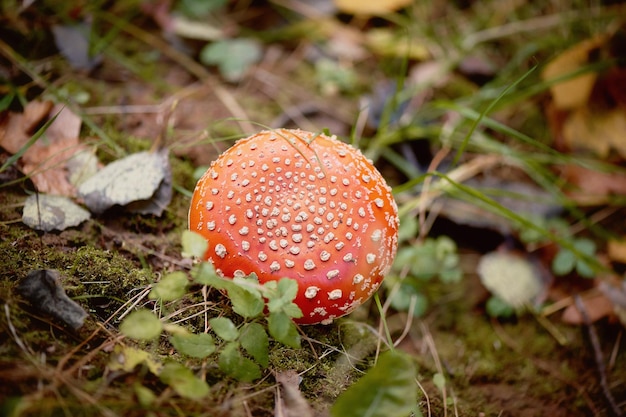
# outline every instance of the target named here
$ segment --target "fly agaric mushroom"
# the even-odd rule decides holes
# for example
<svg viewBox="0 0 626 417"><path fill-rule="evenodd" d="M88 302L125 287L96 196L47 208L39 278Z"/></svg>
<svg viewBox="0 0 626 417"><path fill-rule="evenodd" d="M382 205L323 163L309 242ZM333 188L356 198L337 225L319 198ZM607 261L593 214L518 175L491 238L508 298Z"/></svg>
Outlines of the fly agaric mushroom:
<svg viewBox="0 0 626 417"><path fill-rule="evenodd" d="M385 180L368 159L358 150L332 137L304 131L283 129L261 132L238 142L214 161L195 187L189 213L189 228L203 235L209 243L205 258L214 264L217 272L224 277L245 276L254 272L261 283L286 277L298 281L298 292L294 301L303 312L303 317L294 321L302 324L327 323L350 312L369 298L377 289L391 266L397 250L398 217L396 203Z"/></svg>

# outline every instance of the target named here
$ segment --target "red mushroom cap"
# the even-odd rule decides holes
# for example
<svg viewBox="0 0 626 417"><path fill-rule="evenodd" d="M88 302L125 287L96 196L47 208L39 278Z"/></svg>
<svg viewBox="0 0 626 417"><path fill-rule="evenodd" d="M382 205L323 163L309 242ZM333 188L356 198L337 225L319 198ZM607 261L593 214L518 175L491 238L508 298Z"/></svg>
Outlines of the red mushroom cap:
<svg viewBox="0 0 626 417"><path fill-rule="evenodd" d="M304 131L282 129L261 132L238 142L216 159L196 185L189 212L189 228L202 234L210 244L204 258L213 263L218 273L226 277L243 276L255 272L261 283L286 277L298 280L298 292L295 301L305 315L295 321L302 324L327 323L350 312L369 298L377 289L391 266L397 250L398 217L396 203L385 180L368 159L358 150L332 137Z"/></svg>

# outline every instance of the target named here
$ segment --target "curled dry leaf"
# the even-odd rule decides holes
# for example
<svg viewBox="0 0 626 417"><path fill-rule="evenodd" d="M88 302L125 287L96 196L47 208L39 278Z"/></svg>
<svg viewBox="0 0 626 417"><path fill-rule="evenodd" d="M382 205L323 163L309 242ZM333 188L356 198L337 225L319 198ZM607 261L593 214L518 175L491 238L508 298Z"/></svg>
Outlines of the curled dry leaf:
<svg viewBox="0 0 626 417"><path fill-rule="evenodd" d="M32 181L39 192L66 196L75 196L75 188L70 182L67 175L66 166L67 161L75 154L87 149L84 145L80 144L78 139L81 125L81 119L69 109L61 105L53 106L51 102L32 101L26 106L23 113L9 113L0 127L0 144L4 149L13 154L17 153L25 146L37 127L45 117L56 117L46 131L44 136L25 151L19 162L20 170L26 175L30 175Z"/></svg>
<svg viewBox="0 0 626 417"><path fill-rule="evenodd" d="M75 330L79 329L83 324L85 319L88 315L82 307L68 297L63 288L61 281L61 276L58 271L52 270L33 270L21 281L18 287L19 293L29 301L32 305L43 313L52 316L65 324Z"/></svg>
<svg viewBox="0 0 626 417"><path fill-rule="evenodd" d="M141 213L148 213L160 216L169 203L171 196L171 170L168 157L168 151L164 149L156 152L140 152L121 159L110 164L88 179L79 186L78 193L92 212L101 213L115 205L126 206L132 203L131 210Z"/></svg>

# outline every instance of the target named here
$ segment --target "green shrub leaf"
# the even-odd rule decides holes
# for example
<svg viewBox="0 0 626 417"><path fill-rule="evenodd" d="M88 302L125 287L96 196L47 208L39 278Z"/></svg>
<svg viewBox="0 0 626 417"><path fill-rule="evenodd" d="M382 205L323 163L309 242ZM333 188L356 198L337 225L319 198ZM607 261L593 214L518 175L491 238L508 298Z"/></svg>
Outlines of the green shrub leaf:
<svg viewBox="0 0 626 417"><path fill-rule="evenodd" d="M184 230L181 237L182 249L182 256L187 258L194 257L201 259L203 259L208 247L208 243L206 239L202 236L196 232L189 230Z"/></svg>
<svg viewBox="0 0 626 417"><path fill-rule="evenodd" d="M250 355L264 368L268 366L269 360L269 339L267 334L262 325L258 323L248 323L242 328L240 338L239 340L244 350Z"/></svg>
<svg viewBox="0 0 626 417"><path fill-rule="evenodd" d="M161 334L163 327L162 323L156 315L149 310L143 309L131 313L124 319L120 325L120 331L126 336L134 339L147 341L156 339Z"/></svg>
<svg viewBox="0 0 626 417"><path fill-rule="evenodd" d="M170 337L170 341L177 351L185 355L196 358L205 358L214 352L216 348L214 341L211 335L203 333L199 334L175 334Z"/></svg>
<svg viewBox="0 0 626 417"><path fill-rule="evenodd" d="M185 273L181 271L177 271L164 275L158 283L156 283L149 295L149 299L160 299L163 301L173 301L181 298L186 292L189 282Z"/></svg>
<svg viewBox="0 0 626 417"><path fill-rule="evenodd" d="M211 318L209 322L214 332L221 338L226 341L233 341L237 339L239 335L239 331L231 320L225 317Z"/></svg>
<svg viewBox="0 0 626 417"><path fill-rule="evenodd" d="M292 348L300 348L301 338L293 321L286 313L282 312L269 313L268 322L268 329L270 334L275 340Z"/></svg>
<svg viewBox="0 0 626 417"><path fill-rule="evenodd" d="M224 372L240 381L249 382L261 377L261 371L258 365L251 360L242 355L237 342L230 342L222 350L219 357L219 368Z"/></svg>
<svg viewBox="0 0 626 417"><path fill-rule="evenodd" d="M172 362L165 364L159 376L162 382L168 385L179 395L184 398L193 399L200 399L206 396L209 392L209 387L206 382L196 377L190 369L178 363Z"/></svg>
<svg viewBox="0 0 626 417"><path fill-rule="evenodd" d="M372 368L358 381L340 395L331 409L331 416L336 417L405 417L410 415L417 405L417 388L415 382L415 369L409 355L394 351L384 353L380 356L377 364Z"/></svg>

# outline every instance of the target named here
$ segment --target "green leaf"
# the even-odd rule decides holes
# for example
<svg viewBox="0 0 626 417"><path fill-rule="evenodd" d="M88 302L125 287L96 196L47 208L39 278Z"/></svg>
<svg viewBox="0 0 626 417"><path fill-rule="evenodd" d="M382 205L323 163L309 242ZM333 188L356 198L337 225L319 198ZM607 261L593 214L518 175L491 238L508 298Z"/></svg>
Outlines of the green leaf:
<svg viewBox="0 0 626 417"><path fill-rule="evenodd" d="M192 267L191 274L192 278L196 283L213 287L217 289L222 290L226 289L229 284L231 284L231 280L219 277L215 270L213 265L209 262L202 262Z"/></svg>
<svg viewBox="0 0 626 417"><path fill-rule="evenodd" d="M251 284L259 285L256 278L242 278L236 277L233 281L235 285L231 286L228 290L228 295L233 307L233 310L238 314L244 317L251 318L255 317L261 314L265 304L260 291L252 286Z"/></svg>
<svg viewBox="0 0 626 417"><path fill-rule="evenodd" d="M565 249L561 249L553 259L552 266L552 271L557 275L565 275L573 271L576 264L576 258L573 252L569 250Z"/></svg>
<svg viewBox="0 0 626 417"><path fill-rule="evenodd" d="M181 298L186 292L189 282L185 273L181 271L177 271L164 275L158 283L156 283L149 295L149 299L160 299L163 301L173 301Z"/></svg>
<svg viewBox="0 0 626 417"><path fill-rule="evenodd" d="M120 325L120 332L126 336L134 339L147 341L156 339L161 334L163 327L162 323L154 313L146 309L142 309L133 312L126 317Z"/></svg>
<svg viewBox="0 0 626 417"><path fill-rule="evenodd" d="M195 257L203 260L208 247L208 242L203 236L196 232L189 230L184 230L181 237L182 249L182 256L186 258Z"/></svg>
<svg viewBox="0 0 626 417"><path fill-rule="evenodd" d="M443 374L439 373L435 373L433 376L433 384L442 392L446 384L445 376Z"/></svg>
<svg viewBox="0 0 626 417"><path fill-rule="evenodd" d="M294 348L300 348L301 338L294 323L290 317L283 312L275 312L269 314L268 321L268 329L271 336L277 341L287 346Z"/></svg>
<svg viewBox="0 0 626 417"><path fill-rule="evenodd" d="M233 341L237 339L239 335L239 331L231 320L225 317L219 317L208 320L214 332L221 338L226 341Z"/></svg>
<svg viewBox="0 0 626 417"><path fill-rule="evenodd" d="M264 368L268 366L269 360L269 338L263 326L258 323L247 323L242 329L239 341L241 345L254 359L257 362Z"/></svg>
<svg viewBox="0 0 626 417"><path fill-rule="evenodd" d="M159 377L162 382L168 385L179 395L184 398L191 399L200 399L206 396L209 392L209 386L205 381L196 377L190 369L178 363L170 362L165 365L160 374Z"/></svg>
<svg viewBox="0 0 626 417"><path fill-rule="evenodd" d="M138 383L133 384L133 389L139 403L142 407L149 407L153 404L157 397L153 391L146 387Z"/></svg>
<svg viewBox="0 0 626 417"><path fill-rule="evenodd" d="M200 334L175 334L170 337L170 341L175 348L180 352L185 355L196 358L205 358L214 352L216 348L212 336L208 334L202 333Z"/></svg>
<svg viewBox="0 0 626 417"><path fill-rule="evenodd" d="M207 45L201 50L199 58L202 63L208 65L217 65L223 77L227 80L233 82L239 81L243 77L250 66L258 61L262 55L261 45L253 39L238 38L221 40Z"/></svg>
<svg viewBox="0 0 626 417"><path fill-rule="evenodd" d="M395 351L389 351L380 356L377 364L372 368L358 381L340 395L331 409L331 416L336 417L407 417L416 406L417 402L417 388L415 382L415 370L414 365L409 355Z"/></svg>
<svg viewBox="0 0 626 417"><path fill-rule="evenodd" d="M506 318L513 316L515 312L514 308L501 299L495 296L493 296L488 299L485 307L487 312L489 316L493 317L497 317Z"/></svg>
<svg viewBox="0 0 626 417"><path fill-rule="evenodd" d="M293 303L293 301L297 295L298 285L295 280L287 278L283 278L277 283L273 281L269 282L264 285L268 290L267 296L268 300L267 306L270 313L275 313L282 312L293 318L299 318L303 316L302 312L297 305Z"/></svg>
<svg viewBox="0 0 626 417"><path fill-rule="evenodd" d="M408 311L412 302L414 303L413 316L417 317L421 317L426 310L428 303L426 296L418 291L414 286L404 283L402 283L398 291L396 291L391 299L391 306L398 311Z"/></svg>
<svg viewBox="0 0 626 417"><path fill-rule="evenodd" d="M242 355L237 342L230 342L221 351L218 362L220 369L224 372L238 380L244 382L250 382L261 377L261 371L258 365L251 360Z"/></svg>

